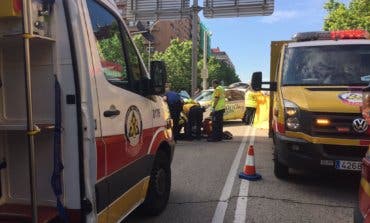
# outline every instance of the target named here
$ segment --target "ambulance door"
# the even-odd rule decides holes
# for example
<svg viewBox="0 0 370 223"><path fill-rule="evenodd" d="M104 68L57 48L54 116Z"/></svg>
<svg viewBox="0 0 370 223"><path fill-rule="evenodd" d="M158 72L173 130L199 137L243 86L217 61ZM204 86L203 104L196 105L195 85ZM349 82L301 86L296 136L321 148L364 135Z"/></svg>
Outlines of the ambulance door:
<svg viewBox="0 0 370 223"><path fill-rule="evenodd" d="M107 7L101 1L87 0L87 7L89 14L87 21L89 28L91 46L95 60L94 68L98 71L95 75L99 104L100 122L102 130L102 140L105 146L104 151L104 165L99 165L104 169L104 173L96 184L97 209L99 222L117 222L126 214L136 207L144 200L150 174L153 157L147 155L153 133L152 126L153 126L151 101L143 95L145 85L143 80L148 79L147 74L123 23L118 14Z"/></svg>

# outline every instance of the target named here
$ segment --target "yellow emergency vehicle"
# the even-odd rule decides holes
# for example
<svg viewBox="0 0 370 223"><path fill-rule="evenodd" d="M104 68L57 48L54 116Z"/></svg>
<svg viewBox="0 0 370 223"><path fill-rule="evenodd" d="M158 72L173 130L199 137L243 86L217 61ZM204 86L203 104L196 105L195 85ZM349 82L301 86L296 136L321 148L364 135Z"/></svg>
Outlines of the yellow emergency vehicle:
<svg viewBox="0 0 370 223"><path fill-rule="evenodd" d="M365 155L369 142L369 128L360 111L362 100L362 90L370 81L370 43L368 32L361 30L347 30L343 31L298 33L289 41L277 41L271 43L271 55L270 82L262 82L262 72L253 73L252 86L255 90L261 90L263 84L271 84L266 90L271 90L270 133L274 143L274 171L276 176L282 178L289 174L289 168L306 169L319 169L361 171L361 158Z"/></svg>
<svg viewBox="0 0 370 223"><path fill-rule="evenodd" d="M245 109L245 100L244 102L245 93L246 89L240 88L237 88L233 89L225 89L225 112L223 117L224 121L231 120L242 120L244 115ZM212 100L213 89L209 89L201 92L201 94L194 99L197 102L202 106L206 108L206 111L204 115L205 118L209 116L211 112L211 108L210 108Z"/></svg>

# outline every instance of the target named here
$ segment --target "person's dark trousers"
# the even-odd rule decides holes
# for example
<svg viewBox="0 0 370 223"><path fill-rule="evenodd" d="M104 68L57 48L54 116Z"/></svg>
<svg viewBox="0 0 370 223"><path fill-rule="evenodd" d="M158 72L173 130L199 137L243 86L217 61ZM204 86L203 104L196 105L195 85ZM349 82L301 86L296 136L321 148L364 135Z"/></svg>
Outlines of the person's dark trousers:
<svg viewBox="0 0 370 223"><path fill-rule="evenodd" d="M177 103L169 105L170 115L173 120L173 129L174 139L177 140L179 139L180 129L179 123L181 110L182 110L182 104L180 103Z"/></svg>
<svg viewBox="0 0 370 223"><path fill-rule="evenodd" d="M190 132L192 133L191 136L196 138L197 139L201 139L201 129L203 118L203 109L199 106L194 106L190 108L189 113Z"/></svg>
<svg viewBox="0 0 370 223"><path fill-rule="evenodd" d="M184 133L185 131L185 139L192 139L192 126L189 113L187 119L187 120L185 124Z"/></svg>
<svg viewBox="0 0 370 223"><path fill-rule="evenodd" d="M249 125L253 124L254 116L255 116L256 108L252 107L246 107L246 108L243 120L245 124Z"/></svg>
<svg viewBox="0 0 370 223"><path fill-rule="evenodd" d="M212 129L211 140L221 141L223 138L223 115L225 110L221 110L213 112L212 119Z"/></svg>

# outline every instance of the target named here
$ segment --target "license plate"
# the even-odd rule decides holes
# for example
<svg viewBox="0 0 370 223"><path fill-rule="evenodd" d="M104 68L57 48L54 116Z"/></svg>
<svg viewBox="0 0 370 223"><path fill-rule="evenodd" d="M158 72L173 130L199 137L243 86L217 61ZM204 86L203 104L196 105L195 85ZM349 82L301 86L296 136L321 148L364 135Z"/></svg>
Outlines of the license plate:
<svg viewBox="0 0 370 223"><path fill-rule="evenodd" d="M362 162L354 161L350 161L336 160L335 164L335 168L339 170L346 170L361 171L362 166Z"/></svg>

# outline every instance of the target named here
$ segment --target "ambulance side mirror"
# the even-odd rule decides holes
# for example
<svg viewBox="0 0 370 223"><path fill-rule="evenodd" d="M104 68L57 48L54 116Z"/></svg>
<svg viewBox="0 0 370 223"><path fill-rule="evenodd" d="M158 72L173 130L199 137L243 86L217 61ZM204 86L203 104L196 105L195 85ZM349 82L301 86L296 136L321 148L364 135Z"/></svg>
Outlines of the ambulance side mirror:
<svg viewBox="0 0 370 223"><path fill-rule="evenodd" d="M165 91L165 84L167 81L167 75L165 63L162 61L151 61L150 74L151 79L151 83L150 85L152 94L159 95L163 94Z"/></svg>

